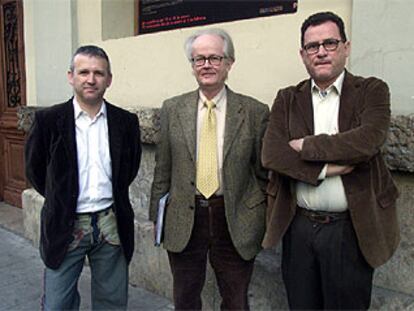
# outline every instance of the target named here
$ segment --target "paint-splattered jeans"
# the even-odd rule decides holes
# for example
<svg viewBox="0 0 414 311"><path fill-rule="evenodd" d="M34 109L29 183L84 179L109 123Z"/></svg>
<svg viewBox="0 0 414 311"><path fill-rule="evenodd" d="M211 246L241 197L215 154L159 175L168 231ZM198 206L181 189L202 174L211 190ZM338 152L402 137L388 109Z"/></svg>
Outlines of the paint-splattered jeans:
<svg viewBox="0 0 414 311"><path fill-rule="evenodd" d="M73 235L73 240L69 246L68 251L63 262L59 268L55 270L46 267L44 275L44 291L42 305L44 310L79 310L80 302L80 296L77 288L78 280L83 268L85 257L88 257L91 273L91 298L93 310L126 310L128 291L128 267L118 237L116 220L112 208L97 213L85 214L78 214Z"/></svg>

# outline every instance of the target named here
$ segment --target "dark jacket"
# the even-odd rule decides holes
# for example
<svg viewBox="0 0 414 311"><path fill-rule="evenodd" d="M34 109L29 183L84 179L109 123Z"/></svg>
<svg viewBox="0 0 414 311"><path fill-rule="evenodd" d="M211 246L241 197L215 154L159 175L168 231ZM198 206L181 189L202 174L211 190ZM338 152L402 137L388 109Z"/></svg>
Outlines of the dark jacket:
<svg viewBox="0 0 414 311"><path fill-rule="evenodd" d="M73 102L71 98L68 102L40 110L36 112L34 122L28 136L25 148L26 174L28 179L36 190L46 199L41 212L41 225L40 250L41 256L46 266L53 269L58 268L62 262L72 238L72 233L74 226L79 189L76 140ZM141 153L139 125L137 116L106 102L111 162L112 166L112 180L114 207L121 243L127 262L131 259L134 247L134 214L130 203L128 190L137 173L140 162Z"/></svg>

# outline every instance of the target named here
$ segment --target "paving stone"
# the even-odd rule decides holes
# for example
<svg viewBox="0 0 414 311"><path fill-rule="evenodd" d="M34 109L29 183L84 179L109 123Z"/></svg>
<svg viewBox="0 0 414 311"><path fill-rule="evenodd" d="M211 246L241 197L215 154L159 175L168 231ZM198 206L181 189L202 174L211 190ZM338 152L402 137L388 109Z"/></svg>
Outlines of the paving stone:
<svg viewBox="0 0 414 311"><path fill-rule="evenodd" d="M38 251L28 240L9 231L0 224L0 299L0 311L9 311L40 310L40 299L42 292L42 277L44 266L40 259ZM149 292L141 288L129 286L129 305L128 310L173 310L171 302L167 299ZM90 297L90 272L89 267L85 266L79 281L79 288L81 295L81 310L91 310Z"/></svg>

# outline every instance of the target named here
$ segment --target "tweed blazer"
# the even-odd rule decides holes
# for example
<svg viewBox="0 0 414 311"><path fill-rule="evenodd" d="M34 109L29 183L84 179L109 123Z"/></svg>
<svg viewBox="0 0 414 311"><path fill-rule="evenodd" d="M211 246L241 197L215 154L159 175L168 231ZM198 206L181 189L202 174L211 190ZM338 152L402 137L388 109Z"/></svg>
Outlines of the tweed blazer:
<svg viewBox="0 0 414 311"><path fill-rule="evenodd" d="M76 214L77 202L79 191L77 154L73 99L67 102L43 109L36 112L34 122L28 136L25 148L26 174L28 179L32 185L45 199L41 214L40 252L45 265L53 269L58 268L63 260L72 237ZM119 236L126 259L129 263L132 256L134 247L134 214L130 203L128 190L138 171L141 155L140 134L137 116L106 102L112 174L112 184L114 204L114 212L116 216Z"/></svg>
<svg viewBox="0 0 414 311"><path fill-rule="evenodd" d="M266 204L265 199L266 173L261 164L261 155L262 141L269 114L269 107L250 97L235 93L227 88L227 107L225 121L225 131L223 157L223 186L226 218L230 235L235 246L240 255L247 260L252 258L259 252L265 229L265 216ZM150 220L156 221L158 201L163 194L170 192L166 214L164 232L164 246L168 251L179 252L183 250L189 241L194 223L196 184L196 133L199 92L197 90L166 100L163 104L161 111L161 132L159 142L157 146L155 175L152 187L150 205Z"/></svg>
<svg viewBox="0 0 414 311"><path fill-rule="evenodd" d="M381 154L381 148L387 136L390 120L389 90L386 84L379 79L358 77L346 72L341 93L338 124L340 133L333 135L314 135L313 113L310 80L304 81L297 85L279 91L272 108L269 124L265 134L262 158L264 166L272 171L267 190L269 201L269 207L267 215L267 230L263 244L264 248L276 245L286 231L296 212L295 181L299 180L315 186L319 185L318 176L325 163L332 163L356 166L352 172L341 176L343 183L351 217L361 251L367 261L374 268L384 263L392 256L398 245L400 237L395 203L398 196L398 192ZM287 144L290 140L306 137L301 153L297 153Z"/></svg>

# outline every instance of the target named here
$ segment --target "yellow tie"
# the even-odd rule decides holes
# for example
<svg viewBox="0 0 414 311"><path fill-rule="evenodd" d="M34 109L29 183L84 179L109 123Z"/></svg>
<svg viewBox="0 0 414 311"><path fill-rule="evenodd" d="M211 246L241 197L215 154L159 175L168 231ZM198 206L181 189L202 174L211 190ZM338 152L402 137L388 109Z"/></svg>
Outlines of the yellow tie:
<svg viewBox="0 0 414 311"><path fill-rule="evenodd" d="M204 116L200 135L199 146L199 151L197 163L197 188L202 195L206 198L208 198L216 192L219 187L217 159L217 146L216 123L216 116L213 110L216 106L214 102L206 100L205 104L207 107L207 111Z"/></svg>

